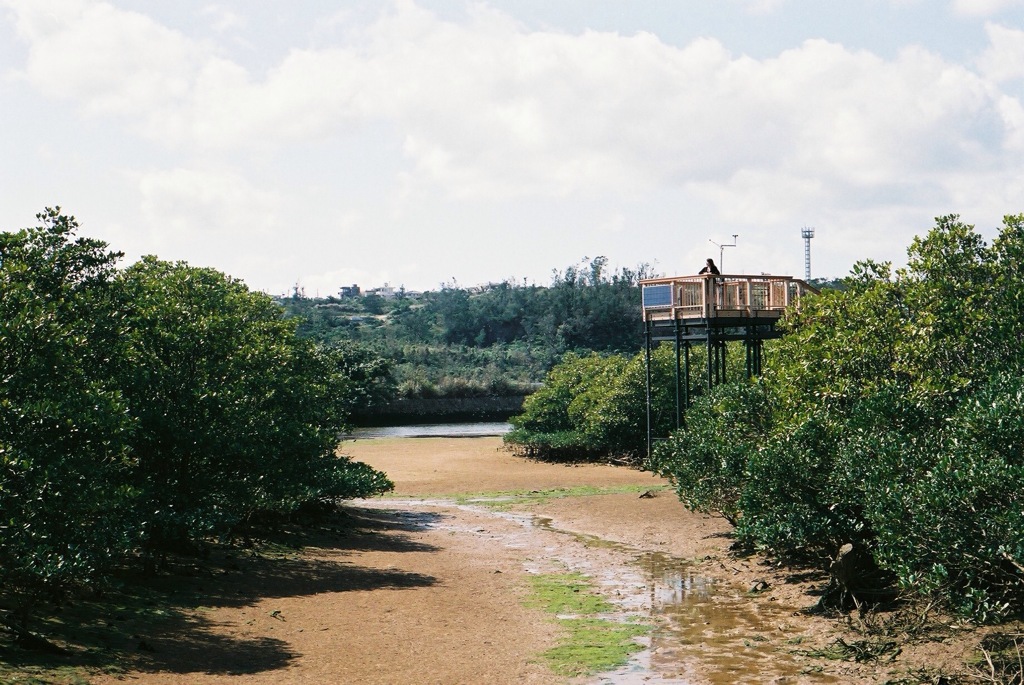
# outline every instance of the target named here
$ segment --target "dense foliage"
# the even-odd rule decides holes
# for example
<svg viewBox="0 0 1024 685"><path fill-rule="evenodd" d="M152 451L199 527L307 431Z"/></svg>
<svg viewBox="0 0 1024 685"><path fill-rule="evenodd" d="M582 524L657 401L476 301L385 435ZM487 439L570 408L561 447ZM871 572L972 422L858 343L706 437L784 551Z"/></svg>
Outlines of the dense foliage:
<svg viewBox="0 0 1024 685"><path fill-rule="evenodd" d="M1024 607L1024 275L1024 215L1006 217L1000 234L991 246L955 216L941 217L928 235L912 242L906 268L893 271L889 264L859 263L842 290L827 290L787 316L788 335L771 348L764 377L754 384L719 388L697 403L687 415L688 428L657 449L653 465L674 479L683 501L694 508L719 510L734 519L741 539L777 554L827 562L842 544L853 543L903 587L941 596L953 607L980 620L994 619Z"/></svg>
<svg viewBox="0 0 1024 685"><path fill-rule="evenodd" d="M354 342L380 353L392 362L399 397L467 397L489 395L519 395L529 393L567 352L635 353L643 342L638 281L652 275L647 266L610 272L603 256L555 273L550 287L507 281L476 288L463 288L453 283L415 298L401 291L393 301L374 296L316 299L295 296L281 300L287 311L299 320L299 334L325 343Z"/></svg>
<svg viewBox="0 0 1024 685"><path fill-rule="evenodd" d="M26 607L36 595L100 577L109 567L141 552L150 558L172 545L187 544L206 535L228 533L257 514L289 514L304 505L378 493L392 486L383 474L333 454L352 407L372 394L386 372L379 359L302 340L274 301L215 271L148 258L120 272L116 267L120 255L99 241L75 237L77 222L53 209L39 215L43 226L0 235L0 587L24 592Z"/></svg>
<svg viewBox="0 0 1024 685"><path fill-rule="evenodd" d="M550 459L576 459L625 458L638 463L647 452L646 379L646 361L643 353L632 356L591 354L584 356L570 354L552 369L541 388L525 400L522 414L511 418L513 430L505 436L505 442L530 455ZM675 363L673 348L663 346L653 351L651 367L651 412L653 435L665 435L676 426ZM701 364L703 350L694 350L692 363Z"/></svg>
<svg viewBox="0 0 1024 685"><path fill-rule="evenodd" d="M95 574L112 553L122 552L134 536L130 511L132 492L127 480L134 459L130 447L135 426L116 378L124 355L122 297L114 285L114 270L118 255L96 240L73 239L74 221L53 211L39 216L45 226L16 233L0 233L0 584L7 589L20 588L29 591L28 604L39 587L58 587Z"/></svg>
<svg viewBox="0 0 1024 685"><path fill-rule="evenodd" d="M735 524L739 511L739 500L747 469L747 458L765 439L769 433L770 419L763 384L734 382L716 386L709 392L698 396L686 413L686 431L676 431L653 453L649 468L656 471L665 471L672 479L680 499L687 507L697 511L718 513Z"/></svg>

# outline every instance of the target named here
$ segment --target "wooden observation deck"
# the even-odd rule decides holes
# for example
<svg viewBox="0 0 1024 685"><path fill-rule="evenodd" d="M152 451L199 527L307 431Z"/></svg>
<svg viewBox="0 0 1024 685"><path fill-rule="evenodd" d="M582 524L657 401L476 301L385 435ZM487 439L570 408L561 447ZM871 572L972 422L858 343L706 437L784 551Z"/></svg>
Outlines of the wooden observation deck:
<svg viewBox="0 0 1024 685"><path fill-rule="evenodd" d="M773 325L790 305L797 304L802 296L818 291L803 281L788 276L712 275L699 275L641 280L644 323L658 331L674 328L677 322L690 326L721 328L733 328L754 325Z"/></svg>
<svg viewBox="0 0 1024 685"><path fill-rule="evenodd" d="M761 374L763 340L782 337L775 325L790 306L798 306L802 297L819 292L804 281L789 276L717 275L706 274L640 280L646 348L647 378L648 451L651 446L651 380L650 363L652 346L657 342L671 341L675 342L676 380L676 428L681 427L683 413L690 403L690 349L695 344L707 345L706 389L726 380L726 342L742 341L746 354L745 372L748 377Z"/></svg>

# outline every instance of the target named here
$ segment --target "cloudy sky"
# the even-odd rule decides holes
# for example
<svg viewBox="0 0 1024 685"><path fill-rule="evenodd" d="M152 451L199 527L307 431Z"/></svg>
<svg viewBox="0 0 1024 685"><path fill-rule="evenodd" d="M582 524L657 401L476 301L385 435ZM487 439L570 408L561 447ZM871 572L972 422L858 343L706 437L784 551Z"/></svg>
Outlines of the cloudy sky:
<svg viewBox="0 0 1024 685"><path fill-rule="evenodd" d="M992 238L1003 214L1024 212L1024 0L306 0L286 3L278 0L0 0L0 230L30 226L44 207L58 205L78 218L86 236L102 238L133 260L144 254L216 268L273 294L298 285L323 296L351 283L424 289L513 279L547 285L553 271L603 254L617 268L649 263L664 276L694 272L708 256L723 254L726 273L804 274L801 227L814 226L812 276L843 276L859 258L902 261L911 238L928 230L935 216L954 212Z"/></svg>

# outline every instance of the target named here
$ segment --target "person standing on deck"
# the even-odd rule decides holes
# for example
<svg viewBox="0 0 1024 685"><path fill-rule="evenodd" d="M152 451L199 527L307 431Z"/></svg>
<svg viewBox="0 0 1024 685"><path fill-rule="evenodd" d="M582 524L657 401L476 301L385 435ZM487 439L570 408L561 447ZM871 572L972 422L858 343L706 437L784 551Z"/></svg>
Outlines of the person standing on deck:
<svg viewBox="0 0 1024 685"><path fill-rule="evenodd" d="M702 274L707 274L720 275L720 272L718 268L711 257L706 260L706 265L697 273Z"/></svg>

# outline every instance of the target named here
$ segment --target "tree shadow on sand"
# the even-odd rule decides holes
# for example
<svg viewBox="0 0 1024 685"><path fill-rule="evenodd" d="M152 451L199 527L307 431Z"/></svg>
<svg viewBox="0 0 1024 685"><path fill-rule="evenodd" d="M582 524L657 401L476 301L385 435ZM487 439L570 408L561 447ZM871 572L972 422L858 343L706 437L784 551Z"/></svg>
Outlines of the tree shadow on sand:
<svg viewBox="0 0 1024 685"><path fill-rule="evenodd" d="M382 589L399 590L435 586L437 578L393 567L375 568L356 563L361 552L433 553L439 549L416 540L410 535L435 523L442 515L352 507L319 523L281 531L247 549L217 544L208 545L204 557L174 557L157 576L144 577L133 569L122 574L117 588L92 599L63 604L31 627L51 648L26 650L0 634L0 660L21 672L43 672L76 667L88 670L226 674L250 674L286 668L299 657L286 641L263 635L246 634L246 625L219 625L210 618L212 609L255 607L263 600ZM287 626L287 617L254 609L251 614L270 626ZM6 673L0 668L0 682Z"/></svg>

